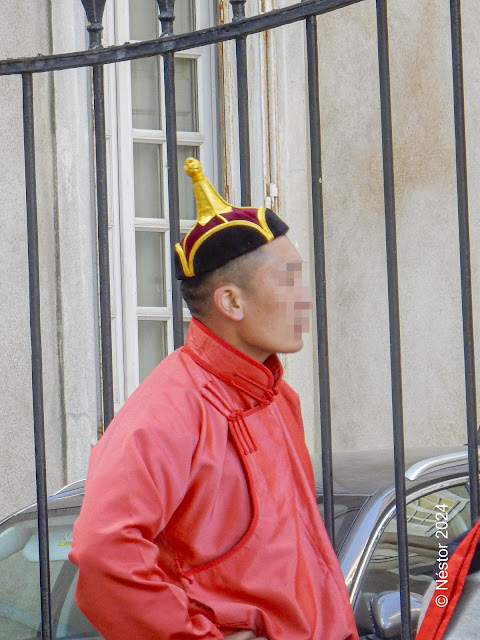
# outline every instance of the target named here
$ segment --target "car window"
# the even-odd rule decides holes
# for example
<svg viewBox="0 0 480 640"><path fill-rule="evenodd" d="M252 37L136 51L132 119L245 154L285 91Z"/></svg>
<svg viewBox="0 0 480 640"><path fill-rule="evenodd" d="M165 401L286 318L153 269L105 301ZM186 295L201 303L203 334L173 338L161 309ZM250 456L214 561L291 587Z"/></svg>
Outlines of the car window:
<svg viewBox="0 0 480 640"><path fill-rule="evenodd" d="M335 549L337 554L361 508L367 500L368 496L362 496L334 494L334 517L335 539ZM323 520L324 518L324 504L322 495L317 495L317 504Z"/></svg>
<svg viewBox="0 0 480 640"><path fill-rule="evenodd" d="M441 489L418 498L407 504L407 523L410 590L423 596L434 576L440 548L470 528L470 514L469 495L466 486L462 485ZM370 604L371 597L383 591L399 591L399 569L397 543L396 518L394 515L387 525L377 543L369 561L361 586L363 602L356 601L359 608Z"/></svg>
<svg viewBox="0 0 480 640"><path fill-rule="evenodd" d="M41 626L40 591L39 586L39 560L37 523L35 514L23 515L9 519L0 529L0 640L30 640L40 637L38 633ZM65 510L49 513L49 542L53 639L58 640L65 639L74 640L82 638L101 638L97 631L92 627L77 607L73 598L76 579L76 567L69 562L67 557L71 544L73 523L78 513L65 514Z"/></svg>

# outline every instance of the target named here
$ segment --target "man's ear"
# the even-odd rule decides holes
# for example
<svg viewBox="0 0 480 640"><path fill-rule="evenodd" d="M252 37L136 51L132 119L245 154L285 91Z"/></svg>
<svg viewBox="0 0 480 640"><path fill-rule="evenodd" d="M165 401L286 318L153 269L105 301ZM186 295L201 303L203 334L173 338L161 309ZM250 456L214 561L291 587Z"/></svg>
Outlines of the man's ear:
<svg viewBox="0 0 480 640"><path fill-rule="evenodd" d="M213 296L214 305L215 309L225 317L233 321L241 321L244 317L244 313L241 292L238 286L231 284L225 284L216 289Z"/></svg>

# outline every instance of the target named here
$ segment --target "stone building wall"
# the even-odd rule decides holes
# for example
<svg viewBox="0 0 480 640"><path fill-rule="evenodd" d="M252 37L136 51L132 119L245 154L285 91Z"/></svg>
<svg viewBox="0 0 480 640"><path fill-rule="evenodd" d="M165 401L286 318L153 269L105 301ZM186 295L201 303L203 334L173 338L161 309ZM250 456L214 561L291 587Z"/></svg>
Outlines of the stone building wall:
<svg viewBox="0 0 480 640"><path fill-rule="evenodd" d="M388 1L400 291L406 446L460 444L466 442L462 331L459 267L449 10L445 1L392 0ZM392 429L381 139L375 7L374 0L365 1L318 18L324 210L325 217L333 443L336 450L391 447ZM94 200L92 175L90 71L73 70L35 76L35 96L45 404L49 492L83 476L100 420ZM0 297L1 303L0 412L0 517L35 500L23 147L20 78L0 77L0 223ZM269 56L250 78L255 177L252 190L257 200L264 195L262 165L277 188L276 210L292 227L291 237L313 273L310 212L309 151L304 23L269 32ZM5 5L0 26L0 59L86 48L85 20L81 3L58 0L16 0ZM477 115L480 86L478 59L480 24L474 0L462 0L471 235L475 317L479 318L480 222L478 207L480 192L479 119ZM300 392L303 409L309 450L319 450L319 420L315 338L310 334L301 353L283 358L287 380ZM251 65L264 44L251 37ZM267 127L267 145L259 143L263 127ZM246 3L253 14L264 3ZM291 0L276 0L275 8L292 4Z"/></svg>

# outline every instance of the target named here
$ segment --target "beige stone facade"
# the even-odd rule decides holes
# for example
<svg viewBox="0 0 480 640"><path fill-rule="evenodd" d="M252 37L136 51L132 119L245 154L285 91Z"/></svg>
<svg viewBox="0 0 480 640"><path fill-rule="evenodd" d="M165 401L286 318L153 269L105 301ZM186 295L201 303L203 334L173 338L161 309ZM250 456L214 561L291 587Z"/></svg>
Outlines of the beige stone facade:
<svg viewBox="0 0 480 640"><path fill-rule="evenodd" d="M449 6L444 0L388 0L401 319L405 432L407 446L466 443L465 408ZM392 444L390 369L380 113L375 2L367 0L318 18L324 212L325 220L333 446L338 450L385 448ZM87 71L70 71L35 78L35 89L45 402L49 491L83 475L99 421L98 312L95 279L95 246L92 177L90 84ZM30 351L20 78L0 78L0 173L1 177L0 292L1 305L0 412L0 517L35 499L35 488L30 373ZM252 167L254 203L271 194L277 212L293 227L291 236L313 271L310 211L309 144L304 23L283 27L268 35L250 37L252 146L256 158ZM0 29L0 58L81 49L86 45L82 4L63 0L19 0L4 7ZM480 238L480 154L480 141L479 16L474 0L462 0L471 243L475 318L479 318ZM301 394L309 449L320 450L315 338L310 335L301 353L284 358L287 379ZM236 138L228 126L235 99L226 94L227 145L233 150ZM266 7L265 2L246 2L251 15ZM273 8L294 4L288 0L275 0Z"/></svg>

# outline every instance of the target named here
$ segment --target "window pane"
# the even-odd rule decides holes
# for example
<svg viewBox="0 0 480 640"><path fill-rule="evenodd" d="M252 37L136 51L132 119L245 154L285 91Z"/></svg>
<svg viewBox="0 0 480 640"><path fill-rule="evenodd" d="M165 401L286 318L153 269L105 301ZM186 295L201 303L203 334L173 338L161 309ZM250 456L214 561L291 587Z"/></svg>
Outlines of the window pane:
<svg viewBox="0 0 480 640"><path fill-rule="evenodd" d="M161 129L161 111L159 95L159 58L154 57L131 61L132 98L132 120L134 128L149 129Z"/></svg>
<svg viewBox="0 0 480 640"><path fill-rule="evenodd" d="M368 496L357 496L344 495L335 497L334 510L335 548L337 554L341 547L352 525L359 513ZM325 519L324 499L321 495L317 497L318 507L323 520Z"/></svg>
<svg viewBox="0 0 480 640"><path fill-rule="evenodd" d="M158 11L158 6L155 0L130 0L129 5L130 39L135 40L149 40L157 38Z"/></svg>
<svg viewBox="0 0 480 640"><path fill-rule="evenodd" d="M428 587L435 572L435 565L439 552L439 543L446 545L450 541L468 530L470 526L469 494L465 486L461 485L443 489L426 495L407 504L407 520L410 591L423 595ZM368 605L372 597L382 591L399 591L399 578L396 517L394 516L384 530L370 559L362 586L363 594Z"/></svg>
<svg viewBox="0 0 480 640"><path fill-rule="evenodd" d="M166 307L165 279L164 260L164 234L152 231L136 231L137 302L138 306L153 307Z"/></svg>
<svg viewBox="0 0 480 640"><path fill-rule="evenodd" d="M167 323L163 321L147 320L138 320L139 366L139 374L140 382L144 380L164 357L167 355L167 330L166 332Z"/></svg>
<svg viewBox="0 0 480 640"><path fill-rule="evenodd" d="M0 638L7 640L22 640L28 638L38 638L41 615L39 583L39 560L37 522L35 518L23 514L8 520L0 530L1 547L0 552ZM71 545L73 523L77 514L69 514L70 509L49 510L49 530L50 576L52 587L52 618L53 626L56 631L55 638L101 638L78 609L74 601L77 568L69 563L67 555Z"/></svg>
<svg viewBox="0 0 480 640"><path fill-rule="evenodd" d="M163 188L162 181L161 160L162 150L161 145L142 143L134 143L133 147L134 153L134 184L135 206L135 217L155 218L163 216L163 206L161 194Z"/></svg>
<svg viewBox="0 0 480 640"><path fill-rule="evenodd" d="M194 7L194 0L177 0L175 4L175 18L173 26L175 34L184 33L195 30Z"/></svg>
<svg viewBox="0 0 480 640"><path fill-rule="evenodd" d="M176 99L177 121L177 129L180 131L198 131L197 102L197 77L196 68L197 60L175 57L175 79Z"/></svg>
<svg viewBox="0 0 480 640"><path fill-rule="evenodd" d="M184 164L187 158L190 157L198 158L198 147L186 146L178 146L177 149L178 169L179 189L179 204L180 218L190 220L195 220L196 216L196 207L193 189L191 179L184 171Z"/></svg>

